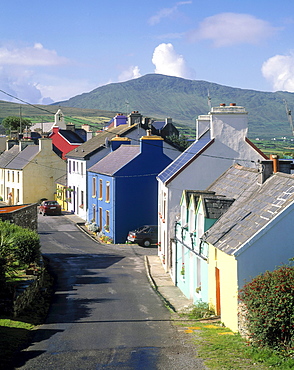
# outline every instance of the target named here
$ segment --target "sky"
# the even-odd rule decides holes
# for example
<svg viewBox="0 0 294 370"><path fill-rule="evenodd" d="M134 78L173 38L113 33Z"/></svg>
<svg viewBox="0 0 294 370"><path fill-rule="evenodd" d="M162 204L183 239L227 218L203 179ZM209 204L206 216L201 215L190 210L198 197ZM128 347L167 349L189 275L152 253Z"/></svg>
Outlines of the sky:
<svg viewBox="0 0 294 370"><path fill-rule="evenodd" d="M184 1L162 0L82 0L53 0L49 1L31 0L5 1L0 13L0 100L15 101L14 97L32 104L46 104L67 99L110 83L122 82L151 73L156 73L196 80L202 80L239 88L263 91L276 91L281 90L294 92L294 0L271 1L267 0L190 0Z"/></svg>

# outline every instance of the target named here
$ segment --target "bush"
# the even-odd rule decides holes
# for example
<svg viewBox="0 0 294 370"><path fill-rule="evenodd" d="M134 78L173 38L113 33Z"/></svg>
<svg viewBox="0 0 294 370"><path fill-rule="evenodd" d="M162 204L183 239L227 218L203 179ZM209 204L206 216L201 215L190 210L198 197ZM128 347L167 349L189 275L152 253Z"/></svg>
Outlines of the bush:
<svg viewBox="0 0 294 370"><path fill-rule="evenodd" d="M246 312L245 311L247 329L253 343L261 347L269 347L278 350L288 350L294 346L294 267L287 266L283 266L272 272L268 271L258 276L244 286L240 293L240 300L245 304Z"/></svg>
<svg viewBox="0 0 294 370"><path fill-rule="evenodd" d="M32 230L26 229L14 224L10 224L9 222L4 222L0 221L0 257L5 260L5 265L11 265L15 263L27 264L39 261L40 256L40 242L38 234Z"/></svg>
<svg viewBox="0 0 294 370"><path fill-rule="evenodd" d="M188 316L192 319L199 319L208 318L214 316L215 316L215 314L214 310L210 309L208 303L201 301L199 301L193 308L189 313Z"/></svg>

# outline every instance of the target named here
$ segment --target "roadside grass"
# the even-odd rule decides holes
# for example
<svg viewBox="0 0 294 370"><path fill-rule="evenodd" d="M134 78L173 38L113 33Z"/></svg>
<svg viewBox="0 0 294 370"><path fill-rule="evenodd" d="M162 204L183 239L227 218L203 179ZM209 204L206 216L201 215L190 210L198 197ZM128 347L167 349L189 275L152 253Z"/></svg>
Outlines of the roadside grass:
<svg viewBox="0 0 294 370"><path fill-rule="evenodd" d="M45 321L50 304L53 286L53 278L46 270L43 289L39 291L38 295L35 297L34 301L29 308L22 312L22 314L17 317L3 316L0 317L0 370L13 370L12 363L16 353L27 347L31 340L33 335L34 329ZM11 282L15 282L19 279L16 273L15 280L11 277Z"/></svg>
<svg viewBox="0 0 294 370"><path fill-rule="evenodd" d="M250 346L239 334L234 333L229 329L223 326L219 323L202 322L193 320L194 321L177 321L176 326L184 326L184 330L186 334L191 336L191 341L196 345L198 356L203 359L208 370L233 370L242 369L246 370L255 369L261 370L276 369L288 370L289 369L294 369L294 358L284 356L269 349L261 349Z"/></svg>
<svg viewBox="0 0 294 370"><path fill-rule="evenodd" d="M29 342L32 334L32 329L34 329L35 325L21 321L5 318L0 318L0 369L6 369L4 370L12 369L11 364L12 360L17 352L23 348L25 344Z"/></svg>

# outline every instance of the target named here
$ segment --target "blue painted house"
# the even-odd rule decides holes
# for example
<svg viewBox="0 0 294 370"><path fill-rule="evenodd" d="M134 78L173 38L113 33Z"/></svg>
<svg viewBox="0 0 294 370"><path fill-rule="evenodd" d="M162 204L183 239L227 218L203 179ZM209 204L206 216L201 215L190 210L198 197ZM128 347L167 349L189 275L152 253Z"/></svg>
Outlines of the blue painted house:
<svg viewBox="0 0 294 370"><path fill-rule="evenodd" d="M117 137L111 140L111 144L112 152L88 169L88 194L89 220L94 220L105 235L112 239L114 243L124 243L127 238L128 231L145 224L157 224L157 183L156 176L173 160L163 153L163 140L160 136L143 136L140 140L140 145L131 145L128 138Z"/></svg>

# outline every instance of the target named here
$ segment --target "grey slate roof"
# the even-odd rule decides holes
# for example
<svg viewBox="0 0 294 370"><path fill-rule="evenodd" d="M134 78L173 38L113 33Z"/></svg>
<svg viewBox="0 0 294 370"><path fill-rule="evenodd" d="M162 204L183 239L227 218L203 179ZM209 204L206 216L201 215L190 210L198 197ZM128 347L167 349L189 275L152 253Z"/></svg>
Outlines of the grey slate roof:
<svg viewBox="0 0 294 370"><path fill-rule="evenodd" d="M0 156L0 168L6 168L6 167L15 157L19 152L19 147L18 145L14 145L11 149L4 151Z"/></svg>
<svg viewBox="0 0 294 370"><path fill-rule="evenodd" d="M220 196L206 196L206 194L203 198L204 205L205 217L211 219L217 219L219 218L227 211L234 201L234 199L230 199Z"/></svg>
<svg viewBox="0 0 294 370"><path fill-rule="evenodd" d="M83 143L84 141L77 133L70 130L65 130L61 129L60 131L59 129L59 134L63 136L67 141L73 144L76 143Z"/></svg>
<svg viewBox="0 0 294 370"><path fill-rule="evenodd" d="M0 168L3 168L19 170L23 169L39 152L39 146L37 145L30 145L21 151L19 151L19 147L18 145L14 145L11 149L2 153L0 157Z"/></svg>
<svg viewBox="0 0 294 370"><path fill-rule="evenodd" d="M208 130L200 139L196 141L192 144L182 153L168 166L156 177L164 183L171 181L173 177L177 175L180 171L192 161L197 158L204 148L211 142L214 142L210 138L210 133Z"/></svg>
<svg viewBox="0 0 294 370"><path fill-rule="evenodd" d="M77 149L74 149L65 155L67 158L78 159L86 159L90 156L94 154L105 147L105 141L109 139L109 141L117 135L124 136L138 127L138 124L130 126L127 124L123 125L119 125L118 127L107 130L100 133L89 140L80 145Z"/></svg>
<svg viewBox="0 0 294 370"><path fill-rule="evenodd" d="M119 148L109 154L87 170L89 171L107 175L112 176L118 171L122 168L133 159L140 154L140 146L136 145L121 145Z"/></svg>
<svg viewBox="0 0 294 370"><path fill-rule="evenodd" d="M270 223L273 218L284 210L289 205L294 202L294 176L281 173L274 174L261 185L257 182L259 174L258 171L238 166L234 166L228 170L208 188L220 194L237 199L235 201L227 211L204 235L203 239L214 246L228 254L237 254L239 248L265 226Z"/></svg>
<svg viewBox="0 0 294 370"><path fill-rule="evenodd" d="M6 165L6 168L18 170L22 170L29 162L33 160L33 159L39 152L39 146L37 145L29 145L24 149L18 153L18 154L10 163Z"/></svg>

